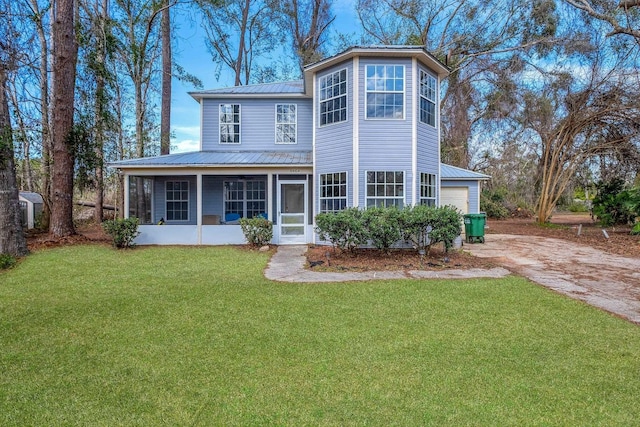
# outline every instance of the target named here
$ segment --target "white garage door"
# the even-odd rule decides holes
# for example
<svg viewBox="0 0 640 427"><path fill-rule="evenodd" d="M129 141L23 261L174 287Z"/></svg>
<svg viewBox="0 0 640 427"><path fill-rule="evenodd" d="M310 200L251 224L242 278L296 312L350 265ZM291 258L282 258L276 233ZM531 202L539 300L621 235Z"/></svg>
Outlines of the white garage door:
<svg viewBox="0 0 640 427"><path fill-rule="evenodd" d="M452 205L458 209L464 214L469 213L469 202L468 187L441 187L441 191L440 202L441 206Z"/></svg>

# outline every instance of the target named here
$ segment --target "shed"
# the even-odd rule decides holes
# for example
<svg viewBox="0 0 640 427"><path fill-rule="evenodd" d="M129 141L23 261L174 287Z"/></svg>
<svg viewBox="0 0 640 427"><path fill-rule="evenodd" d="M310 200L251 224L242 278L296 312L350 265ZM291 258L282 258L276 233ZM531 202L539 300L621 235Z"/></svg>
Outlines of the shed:
<svg viewBox="0 0 640 427"><path fill-rule="evenodd" d="M43 209L43 198L39 193L20 191L19 196L19 200L21 211L22 226L30 229L34 228L42 213Z"/></svg>
<svg viewBox="0 0 640 427"><path fill-rule="evenodd" d="M479 182L489 180L491 176L445 164L441 164L441 183L440 206L452 205L459 209L463 214L480 212L480 196L481 186Z"/></svg>

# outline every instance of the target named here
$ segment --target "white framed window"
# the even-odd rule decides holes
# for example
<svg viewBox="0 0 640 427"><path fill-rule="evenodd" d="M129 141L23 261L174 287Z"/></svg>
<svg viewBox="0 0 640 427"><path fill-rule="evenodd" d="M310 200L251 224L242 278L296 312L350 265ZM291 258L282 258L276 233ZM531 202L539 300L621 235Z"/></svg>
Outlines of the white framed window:
<svg viewBox="0 0 640 427"><path fill-rule="evenodd" d="M334 173L320 174L319 178L320 204L319 210L321 213L328 212L336 212L345 209L347 206L347 172L338 172Z"/></svg>
<svg viewBox="0 0 640 427"><path fill-rule="evenodd" d="M366 207L384 207L393 206L402 207L404 204L404 172L400 171L366 171Z"/></svg>
<svg viewBox="0 0 640 427"><path fill-rule="evenodd" d="M276 113L275 140L276 144L297 144L297 104L276 104Z"/></svg>
<svg viewBox="0 0 640 427"><path fill-rule="evenodd" d="M436 205L436 174L420 173L420 198L419 202L421 205L434 206Z"/></svg>
<svg viewBox="0 0 640 427"><path fill-rule="evenodd" d="M404 93L405 67L400 65L366 65L366 106L365 110L367 119L404 119Z"/></svg>
<svg viewBox="0 0 640 427"><path fill-rule="evenodd" d="M347 68L319 77L319 110L320 114L319 121L320 126L347 121Z"/></svg>
<svg viewBox="0 0 640 427"><path fill-rule="evenodd" d="M165 185L166 195L166 217L167 221L189 221L189 181L166 181Z"/></svg>
<svg viewBox="0 0 640 427"><path fill-rule="evenodd" d="M239 144L241 140L240 137L240 104L220 104L219 109L219 123L220 133L219 144Z"/></svg>
<svg viewBox="0 0 640 427"><path fill-rule="evenodd" d="M266 181L262 180L234 180L234 181L224 181L224 193L225 221L232 221L241 218L252 218L258 216L267 216L266 193Z"/></svg>
<svg viewBox="0 0 640 427"><path fill-rule="evenodd" d="M436 90L437 82L436 78L422 70L420 70L420 120L421 122L435 127L436 111L436 98L437 92Z"/></svg>

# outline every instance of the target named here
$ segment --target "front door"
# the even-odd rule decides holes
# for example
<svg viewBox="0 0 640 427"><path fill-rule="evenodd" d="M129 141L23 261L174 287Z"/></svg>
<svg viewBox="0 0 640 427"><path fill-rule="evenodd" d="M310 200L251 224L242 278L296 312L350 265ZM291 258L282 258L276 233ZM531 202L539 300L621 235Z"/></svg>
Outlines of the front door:
<svg viewBox="0 0 640 427"><path fill-rule="evenodd" d="M301 244L306 243L306 212L307 200L306 181L281 181L279 185L278 206L279 244Z"/></svg>

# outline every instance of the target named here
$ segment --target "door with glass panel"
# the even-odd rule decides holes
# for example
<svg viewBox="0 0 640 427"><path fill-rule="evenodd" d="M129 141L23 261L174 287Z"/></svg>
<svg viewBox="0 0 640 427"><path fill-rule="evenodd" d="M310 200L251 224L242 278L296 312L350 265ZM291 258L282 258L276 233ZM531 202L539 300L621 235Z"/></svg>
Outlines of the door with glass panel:
<svg viewBox="0 0 640 427"><path fill-rule="evenodd" d="M279 244L299 244L306 243L306 212L307 200L306 181L280 181L278 189L278 220L280 235Z"/></svg>

